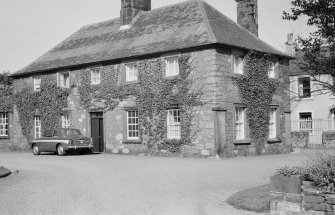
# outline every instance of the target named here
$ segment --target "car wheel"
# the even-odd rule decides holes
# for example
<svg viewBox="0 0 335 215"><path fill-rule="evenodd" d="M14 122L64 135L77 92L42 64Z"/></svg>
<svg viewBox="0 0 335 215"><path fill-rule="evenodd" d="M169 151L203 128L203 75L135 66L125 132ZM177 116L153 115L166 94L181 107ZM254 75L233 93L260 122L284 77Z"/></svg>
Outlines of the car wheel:
<svg viewBox="0 0 335 215"><path fill-rule="evenodd" d="M60 156L64 156L66 153L63 146L60 144L57 146L57 154Z"/></svg>
<svg viewBox="0 0 335 215"><path fill-rule="evenodd" d="M32 148L33 154L36 155L40 155L41 152L37 144L34 144Z"/></svg>

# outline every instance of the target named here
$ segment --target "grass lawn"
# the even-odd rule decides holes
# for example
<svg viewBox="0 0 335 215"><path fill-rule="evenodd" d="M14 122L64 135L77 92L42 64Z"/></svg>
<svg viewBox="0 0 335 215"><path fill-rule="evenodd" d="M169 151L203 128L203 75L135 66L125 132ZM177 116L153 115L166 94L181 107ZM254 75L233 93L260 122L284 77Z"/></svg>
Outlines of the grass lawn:
<svg viewBox="0 0 335 215"><path fill-rule="evenodd" d="M258 213L271 211L270 210L270 202L276 198L270 196L270 184L266 184L268 185L264 185L256 187L255 187L240 191L234 194L228 198L227 203L231 205L235 208L244 210L249 211L253 211Z"/></svg>

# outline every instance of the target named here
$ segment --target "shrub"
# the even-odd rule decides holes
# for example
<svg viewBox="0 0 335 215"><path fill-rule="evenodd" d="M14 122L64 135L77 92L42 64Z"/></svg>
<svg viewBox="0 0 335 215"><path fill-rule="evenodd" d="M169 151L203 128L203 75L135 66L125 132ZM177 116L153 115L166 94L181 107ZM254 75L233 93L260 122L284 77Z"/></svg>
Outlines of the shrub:
<svg viewBox="0 0 335 215"><path fill-rule="evenodd" d="M303 173L303 168L301 167L291 167L285 166L280 168L279 167L276 171L276 175L277 174L285 176L300 175L304 174Z"/></svg>
<svg viewBox="0 0 335 215"><path fill-rule="evenodd" d="M309 157L304 164L304 176L306 180L312 181L314 187L315 187L320 190L325 192L334 193L335 191L335 155L328 153L324 152L322 153L317 153L316 155L312 156Z"/></svg>

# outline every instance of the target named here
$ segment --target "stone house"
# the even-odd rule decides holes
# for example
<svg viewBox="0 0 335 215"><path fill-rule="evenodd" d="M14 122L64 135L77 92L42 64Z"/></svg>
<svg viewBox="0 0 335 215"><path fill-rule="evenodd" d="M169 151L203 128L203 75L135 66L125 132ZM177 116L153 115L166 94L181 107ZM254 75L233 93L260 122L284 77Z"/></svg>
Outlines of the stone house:
<svg viewBox="0 0 335 215"><path fill-rule="evenodd" d="M95 151L104 152L125 148L133 152L142 151L144 145L139 126L139 111L135 102L130 96L117 103L116 107L111 110L105 110L105 99L91 100L92 107L88 104L83 104L81 86L85 85L98 86L109 78L118 78L115 83L129 85L139 83L140 67L144 70L141 62L148 60L158 62L163 79L173 79L181 73L180 56L187 55L194 59L195 72L205 86L201 101L206 101L193 114L191 131L195 134L190 143L181 149L184 154L220 155L255 154L255 147L251 144L246 116L246 105L242 103L238 88L231 78L235 75L243 74L243 56L252 50L272 55L274 60L269 75L285 85L288 84L288 56L262 41L258 37L258 20L257 0L236 0L238 13L238 24L234 22L204 1L198 0L187 1L151 10L151 0L122 0L122 6L119 18L85 26L45 54L29 65L13 74L15 90L18 92L28 88L39 93L45 76L57 82L57 86L71 91L67 99L67 105L59 116L59 126L80 128L84 134L93 138L95 142ZM276 153L290 150L290 112L289 95L281 92L277 92L271 105L271 133L263 151L265 153ZM28 140L22 133L18 108L14 107L13 113L4 113L0 114L2 125L0 146L16 148L25 147ZM182 113L180 106L166 108L166 114L164 139L180 139L183 133L181 129ZM40 115L40 110L35 110L31 134L35 137L40 137L44 119ZM85 72L87 79L81 77Z"/></svg>

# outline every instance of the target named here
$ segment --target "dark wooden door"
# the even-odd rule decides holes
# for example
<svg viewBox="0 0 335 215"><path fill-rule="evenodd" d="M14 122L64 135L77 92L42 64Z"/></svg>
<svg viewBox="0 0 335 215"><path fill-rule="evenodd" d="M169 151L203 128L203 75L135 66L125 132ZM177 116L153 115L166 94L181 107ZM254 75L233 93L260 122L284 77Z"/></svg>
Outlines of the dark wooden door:
<svg viewBox="0 0 335 215"><path fill-rule="evenodd" d="M103 152L104 150L104 143L103 138L104 140L103 127L103 114L99 112L100 113L92 113L91 116L91 136L93 140L94 145L93 150L95 152Z"/></svg>

